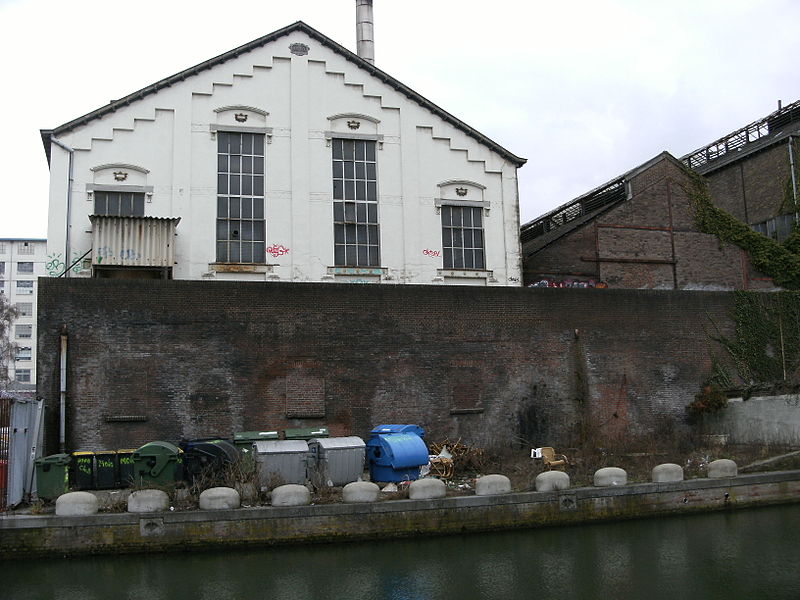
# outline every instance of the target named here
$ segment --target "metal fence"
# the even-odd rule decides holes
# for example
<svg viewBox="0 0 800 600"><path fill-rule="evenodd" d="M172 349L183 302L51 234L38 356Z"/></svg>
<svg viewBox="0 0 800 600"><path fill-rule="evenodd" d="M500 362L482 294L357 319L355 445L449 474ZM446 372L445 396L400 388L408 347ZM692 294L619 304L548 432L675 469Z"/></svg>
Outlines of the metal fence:
<svg viewBox="0 0 800 600"><path fill-rule="evenodd" d="M32 493L35 487L33 473L35 458L39 455L43 404L41 400L30 397L0 392L0 511L5 511L15 506Z"/></svg>
<svg viewBox="0 0 800 600"><path fill-rule="evenodd" d="M12 403L11 397L0 396L0 511L5 511L7 506L8 474L8 469L11 437L10 430Z"/></svg>

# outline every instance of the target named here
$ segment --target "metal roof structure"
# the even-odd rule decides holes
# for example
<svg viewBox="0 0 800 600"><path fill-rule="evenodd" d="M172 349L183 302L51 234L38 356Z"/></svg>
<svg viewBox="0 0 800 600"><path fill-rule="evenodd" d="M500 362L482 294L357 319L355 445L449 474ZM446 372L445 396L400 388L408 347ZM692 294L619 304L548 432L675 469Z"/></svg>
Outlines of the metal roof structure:
<svg viewBox="0 0 800 600"><path fill-rule="evenodd" d="M150 85L53 129L44 129L40 131L49 165L50 155L51 135L56 137L125 107L164 88L177 84L191 77L276 40L296 32L302 32L391 87L397 91L500 155L510 162L520 167L526 163L527 159L519 157L441 108L418 93L302 21L298 21L290 25Z"/></svg>
<svg viewBox="0 0 800 600"><path fill-rule="evenodd" d="M753 152L769 147L795 133L800 129L800 101L796 101L717 140L684 156L680 160L688 167L702 174L728 164Z"/></svg>

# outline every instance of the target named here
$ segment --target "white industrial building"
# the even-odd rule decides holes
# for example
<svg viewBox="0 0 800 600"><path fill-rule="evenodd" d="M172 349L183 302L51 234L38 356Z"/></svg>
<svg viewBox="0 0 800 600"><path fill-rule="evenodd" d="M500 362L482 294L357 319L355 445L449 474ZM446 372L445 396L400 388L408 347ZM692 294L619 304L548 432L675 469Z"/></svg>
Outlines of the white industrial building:
<svg viewBox="0 0 800 600"><path fill-rule="evenodd" d="M51 262L47 255L47 242L43 239L0 238L0 291L11 304L16 306L19 315L8 332L9 340L17 346L16 356L5 364L0 364L0 368L6 372L10 381L8 389L28 389L36 380L36 345L37 277L48 276L53 269Z"/></svg>
<svg viewBox="0 0 800 600"><path fill-rule="evenodd" d="M149 86L51 130L41 131L50 167L48 253L69 268L67 276L124 277L274 281L330 281L521 286L517 169L526 162L371 64L371 24L361 22L360 57L303 23L298 22Z"/></svg>

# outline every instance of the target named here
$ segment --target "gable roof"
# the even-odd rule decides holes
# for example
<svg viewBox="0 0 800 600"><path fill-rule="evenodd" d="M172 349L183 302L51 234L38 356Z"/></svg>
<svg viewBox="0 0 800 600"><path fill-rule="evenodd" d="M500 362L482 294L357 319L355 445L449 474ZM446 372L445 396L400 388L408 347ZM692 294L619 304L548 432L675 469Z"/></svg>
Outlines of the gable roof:
<svg viewBox="0 0 800 600"><path fill-rule="evenodd" d="M188 78L295 32L302 32L391 87L397 91L500 155L504 158L520 167L526 163L527 159L519 157L449 113L410 88L300 20L290 25L150 85L53 129L40 130L49 165L51 136L58 136L131 104L162 89L181 82Z"/></svg>
<svg viewBox="0 0 800 600"><path fill-rule="evenodd" d="M612 208L631 198L629 183L634 177L644 172L663 160L668 160L683 169L683 165L666 150L651 159L604 184L576 198L521 226L520 237L523 248L523 255L527 257L543 249L565 235L603 214Z"/></svg>

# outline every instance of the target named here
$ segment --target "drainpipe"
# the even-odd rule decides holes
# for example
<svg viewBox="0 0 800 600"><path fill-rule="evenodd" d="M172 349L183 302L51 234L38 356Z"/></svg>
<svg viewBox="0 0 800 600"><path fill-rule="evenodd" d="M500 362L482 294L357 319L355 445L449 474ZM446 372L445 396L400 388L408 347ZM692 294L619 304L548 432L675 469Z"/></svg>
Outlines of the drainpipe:
<svg viewBox="0 0 800 600"><path fill-rule="evenodd" d="M64 260L65 266L70 259L71 239L71 202L74 174L74 154L75 150L69 146L61 142L51 135L50 141L69 153L69 164L68 183L66 203L66 221L65 244L65 256ZM63 274L68 277L70 273L66 272Z"/></svg>
<svg viewBox="0 0 800 600"><path fill-rule="evenodd" d="M64 323L61 328L60 339L60 374L59 397L59 444L60 452L64 453L66 448L65 441L66 403L67 381L67 327Z"/></svg>
<svg viewBox="0 0 800 600"><path fill-rule="evenodd" d="M800 216L798 213L798 208L797 203L798 199L797 194L797 187L796 172L795 159L793 149L793 143L794 135L790 135L788 144L789 150L790 169L793 195L793 200L795 207L795 222L796 224L800 223Z"/></svg>

